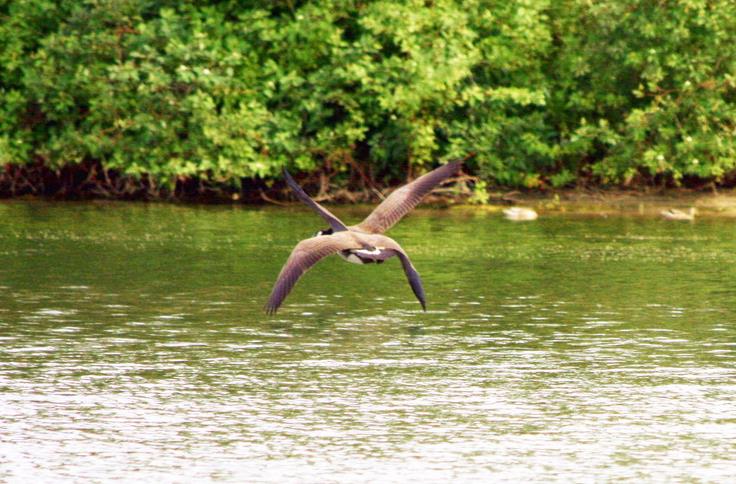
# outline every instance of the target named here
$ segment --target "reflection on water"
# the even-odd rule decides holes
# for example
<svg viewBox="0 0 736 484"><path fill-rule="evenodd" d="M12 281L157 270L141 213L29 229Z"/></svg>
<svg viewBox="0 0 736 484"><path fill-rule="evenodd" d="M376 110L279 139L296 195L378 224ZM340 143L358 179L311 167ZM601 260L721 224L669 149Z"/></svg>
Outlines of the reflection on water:
<svg viewBox="0 0 736 484"><path fill-rule="evenodd" d="M736 435L736 336L734 221L713 219L674 225L653 219L548 217L527 225L512 224L493 214L419 211L390 232L410 254L425 281L429 311L421 313L396 260L368 268L327 259L303 278L278 315L266 318L261 309L274 278L295 242L320 228L320 221L306 211L145 205L9 203L0 209L0 480L198 480L302 482L498 480L569 481L613 480L726 481L732 477ZM353 208L339 214L349 219L362 213Z"/></svg>

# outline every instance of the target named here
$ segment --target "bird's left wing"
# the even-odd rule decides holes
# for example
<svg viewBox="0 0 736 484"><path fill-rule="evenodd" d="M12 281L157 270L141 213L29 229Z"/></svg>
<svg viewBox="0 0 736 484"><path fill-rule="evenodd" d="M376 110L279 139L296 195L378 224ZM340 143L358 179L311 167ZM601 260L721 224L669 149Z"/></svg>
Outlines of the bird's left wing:
<svg viewBox="0 0 736 484"><path fill-rule="evenodd" d="M303 240L296 245L283 267L273 288L265 309L268 314L275 313L301 276L309 269L320 260L325 257L343 250L361 248L361 244L356 243L349 232L337 232L331 235L325 235Z"/></svg>
<svg viewBox="0 0 736 484"><path fill-rule="evenodd" d="M343 222L329 211L317 202L310 198L291 176L285 168L284 171L284 176L287 183L292 190L300 200L311 208L325 220L330 226L334 232L346 231L348 229Z"/></svg>

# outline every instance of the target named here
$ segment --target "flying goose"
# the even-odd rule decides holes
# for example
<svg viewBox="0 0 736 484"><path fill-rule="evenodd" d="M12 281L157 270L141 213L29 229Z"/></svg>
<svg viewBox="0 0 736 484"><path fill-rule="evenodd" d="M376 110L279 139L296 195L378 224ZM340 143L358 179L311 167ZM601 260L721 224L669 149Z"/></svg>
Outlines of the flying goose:
<svg viewBox="0 0 736 484"><path fill-rule="evenodd" d="M664 210L660 213L662 217L667 220L682 221L693 221L697 212L694 207L690 207L688 211L684 212L680 210L674 209L670 209Z"/></svg>
<svg viewBox="0 0 736 484"><path fill-rule="evenodd" d="M425 295L420 276L415 269L406 253L397 242L382 234L409 212L438 184L456 172L460 167L463 160L458 160L446 164L418 178L412 182L394 191L359 224L351 226L347 226L328 210L309 197L284 168L284 175L287 183L299 199L314 210L329 224L329 228L318 232L314 237L303 240L296 245L283 267L275 283L265 309L268 314L275 313L301 276L322 258L337 253L346 261L358 264L381 263L387 259L395 256L399 258L409 283L422 308L426 311Z"/></svg>
<svg viewBox="0 0 736 484"><path fill-rule="evenodd" d="M528 221L535 220L539 217L536 211L530 208L520 207L509 207L511 208L504 209L503 212L506 218L510 220L517 221Z"/></svg>

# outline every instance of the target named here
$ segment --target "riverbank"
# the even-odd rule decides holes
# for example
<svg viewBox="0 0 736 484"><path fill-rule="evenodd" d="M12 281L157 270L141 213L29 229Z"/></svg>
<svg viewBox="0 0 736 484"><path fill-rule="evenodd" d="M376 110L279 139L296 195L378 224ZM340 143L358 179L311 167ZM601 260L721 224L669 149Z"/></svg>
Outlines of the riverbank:
<svg viewBox="0 0 736 484"><path fill-rule="evenodd" d="M37 199L56 201L82 200L95 201L115 201L164 202L189 204L290 205L296 202L290 188L281 180L270 182L260 179L245 179L239 187L227 184L192 178L175 178L168 184L162 184L147 176L136 178L105 170L99 164L81 165L54 170L39 164L23 166L6 165L0 172L0 200ZM493 211L511 205L524 205L533 207L541 213L570 213L600 215L623 214L658 214L662 209L695 207L702 214L736 217L736 187L710 188L702 184L695 188L656 188L645 186L627 189L617 188L583 188L532 190L516 190L493 187L486 192L477 191L478 178L468 173L461 173L433 191L424 201L424 205L463 207ZM386 186L360 172L355 172L351 177L336 184L326 174L296 175L298 183L318 202L329 205L376 204L404 184L394 179L395 186ZM484 204L472 203L484 199Z"/></svg>
<svg viewBox="0 0 736 484"><path fill-rule="evenodd" d="M697 209L698 216L736 218L736 189L713 191L693 191L678 189L651 191L622 190L618 189L592 191L575 189L546 192L531 191L525 192L490 192L487 204L471 204L469 193L460 193L441 189L425 198L419 209L441 208L455 211L500 212L510 206L523 206L533 208L542 215L619 216L633 216L656 217L663 210L672 208L686 210L692 207ZM290 199L288 192L279 192L276 198L253 195L249 197L214 197L165 199L161 198L151 199L138 198L126 199L91 198L83 201L101 204L123 202L165 203L187 205L281 206L286 207L300 206L299 202ZM380 202L377 194L342 191L316 198L328 207L364 207L368 210ZM24 195L16 197L0 198L0 203L11 203L19 201L38 200L49 202L75 202L79 199Z"/></svg>
<svg viewBox="0 0 736 484"><path fill-rule="evenodd" d="M673 208L686 210L691 207L696 208L699 216L714 216L736 218L736 190L732 189L717 191L694 191L671 189L653 192L647 191L606 190L594 191L567 190L550 193L530 192L523 193L519 192L492 194L491 201L488 205L481 206L481 210L500 211L508 205L527 206L535 209L542 215L546 213L610 216L625 215L658 216L662 210ZM457 205L455 209L467 209L468 205ZM478 205L472 207L478 210Z"/></svg>

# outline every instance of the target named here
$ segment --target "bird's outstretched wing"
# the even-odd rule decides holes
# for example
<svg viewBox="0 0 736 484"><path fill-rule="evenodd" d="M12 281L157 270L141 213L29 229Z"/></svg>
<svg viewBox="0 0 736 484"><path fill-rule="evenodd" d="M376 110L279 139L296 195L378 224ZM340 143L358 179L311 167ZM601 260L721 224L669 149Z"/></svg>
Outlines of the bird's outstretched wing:
<svg viewBox="0 0 736 484"><path fill-rule="evenodd" d="M412 264L405 252L398 250L393 250L399 258L408 281L411 287L413 292L420 303L424 311L426 311L426 303L424 290L420 276Z"/></svg>
<svg viewBox="0 0 736 484"><path fill-rule="evenodd" d="M362 248L361 244L356 242L349 232L338 232L331 235L318 236L303 240L296 245L283 267L273 288L265 309L268 314L275 313L301 276L322 258L346 249L358 249Z"/></svg>
<svg viewBox="0 0 736 484"><path fill-rule="evenodd" d="M464 160L458 160L446 164L420 177L408 184L392 192L368 217L354 228L369 233L383 233L414 208L436 185L456 172Z"/></svg>
<svg viewBox="0 0 736 484"><path fill-rule="evenodd" d="M422 307L426 312L426 303L424 290L420 276L414 267L406 253L397 242L387 236L377 235L376 245L382 245L385 252L391 252L399 258L408 281L415 295Z"/></svg>
<svg viewBox="0 0 736 484"><path fill-rule="evenodd" d="M290 175L286 169L284 169L284 175L287 183L292 190L300 200L311 208L321 216L330 226L334 232L346 231L347 227L335 216L325 208L309 197Z"/></svg>

